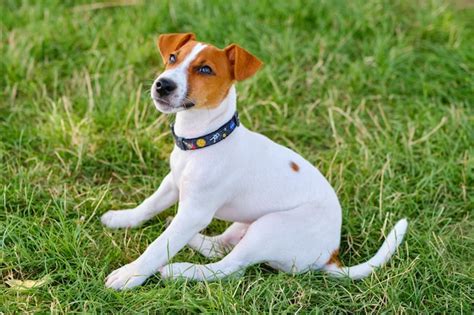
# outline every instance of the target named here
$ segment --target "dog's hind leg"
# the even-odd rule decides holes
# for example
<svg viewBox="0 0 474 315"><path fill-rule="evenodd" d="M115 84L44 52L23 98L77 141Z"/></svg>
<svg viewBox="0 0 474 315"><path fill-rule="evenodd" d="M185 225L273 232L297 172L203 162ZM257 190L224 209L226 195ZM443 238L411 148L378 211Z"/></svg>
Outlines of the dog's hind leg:
<svg viewBox="0 0 474 315"><path fill-rule="evenodd" d="M168 174L163 180L158 189L150 197L143 201L140 205L133 209L121 210L111 210L102 215L101 220L104 225L111 228L117 228L136 227L156 215L165 210L172 205L177 202L179 193L171 174Z"/></svg>
<svg viewBox="0 0 474 315"><path fill-rule="evenodd" d="M237 244L231 252L221 260L217 262L203 265L188 263L175 263L169 264L161 268L160 271L162 278L184 278L192 280L203 281L203 280L210 281L216 280L231 275L241 275L247 266L260 262L253 259L252 255L258 253L257 244L252 245L253 240L245 235L243 239L239 242Z"/></svg>
<svg viewBox="0 0 474 315"><path fill-rule="evenodd" d="M192 248L200 253L206 257L211 258L221 257L238 243L242 238L245 234L248 228L249 224L241 223L237 222L228 227L225 232L219 235L213 236L206 236L199 233L195 236L194 235L193 239L187 244Z"/></svg>
<svg viewBox="0 0 474 315"><path fill-rule="evenodd" d="M160 272L163 278L186 278L192 280L205 281L213 281L231 275L241 275L247 266L262 262L267 261L268 257L273 257L272 252L278 251L278 245L279 241L272 236L276 233L272 228L275 225L274 214L270 214L245 227L246 231L240 241L238 241L232 251L220 261L204 265L188 263L172 263L161 268ZM234 223L229 229L229 234L235 237L239 235L235 231L241 230L243 226ZM228 233L226 231L219 237L223 237ZM236 237L233 241L237 241Z"/></svg>
<svg viewBox="0 0 474 315"><path fill-rule="evenodd" d="M212 281L231 275L241 275L246 267L259 263L268 263L280 270L290 273L298 273L306 271L316 264L322 266L329 260L332 251L338 247L340 230L339 214L328 208L324 208L308 203L291 210L267 214L249 225L243 238L238 242L230 253L221 260L213 263L203 265L188 263L175 263L164 266L160 270L163 278L183 278L201 281Z"/></svg>

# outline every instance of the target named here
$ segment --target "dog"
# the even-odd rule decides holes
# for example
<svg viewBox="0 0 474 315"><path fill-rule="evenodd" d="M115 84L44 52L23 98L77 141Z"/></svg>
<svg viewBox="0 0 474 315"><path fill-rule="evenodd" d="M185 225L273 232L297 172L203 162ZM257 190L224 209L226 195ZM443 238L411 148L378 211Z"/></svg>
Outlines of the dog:
<svg viewBox="0 0 474 315"><path fill-rule="evenodd" d="M259 263L265 263L278 270L293 274L314 270L322 270L333 276L360 279L369 276L374 269L387 262L400 244L406 232L408 224L406 218L398 221L377 253L367 262L351 267L343 267L338 258L342 219L340 203L334 190L319 170L298 154L260 134L251 131L241 124L237 115L235 83L251 77L261 68L263 62L235 43L223 49L197 41L193 33L179 33L159 35L158 47L166 69L152 84L151 97L156 108L164 114L176 113L175 125L170 128L176 143L170 157L170 173L165 176L156 192L133 209L106 212L100 219L109 228L125 228L136 227L179 201L177 214L163 233L134 261L112 272L106 279L106 287L118 290L129 289L142 284L149 277L159 271L162 278L180 278L211 281L231 275L242 275L246 267ZM168 262L185 244L209 258L222 258L216 262L204 265ZM213 218L233 222L220 236L206 236L199 233L210 224Z"/></svg>

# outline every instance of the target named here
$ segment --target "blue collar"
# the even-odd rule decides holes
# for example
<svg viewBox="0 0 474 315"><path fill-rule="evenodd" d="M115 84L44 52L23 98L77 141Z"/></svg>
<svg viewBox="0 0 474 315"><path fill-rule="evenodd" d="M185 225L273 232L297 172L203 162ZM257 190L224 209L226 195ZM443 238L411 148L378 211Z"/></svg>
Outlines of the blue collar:
<svg viewBox="0 0 474 315"><path fill-rule="evenodd" d="M174 138L175 144L182 150L194 150L204 148L215 144L223 140L233 132L240 124L237 110L230 120L216 130L206 135L200 137L194 138L186 138L180 137L175 134L174 128L174 124L171 124L171 131Z"/></svg>

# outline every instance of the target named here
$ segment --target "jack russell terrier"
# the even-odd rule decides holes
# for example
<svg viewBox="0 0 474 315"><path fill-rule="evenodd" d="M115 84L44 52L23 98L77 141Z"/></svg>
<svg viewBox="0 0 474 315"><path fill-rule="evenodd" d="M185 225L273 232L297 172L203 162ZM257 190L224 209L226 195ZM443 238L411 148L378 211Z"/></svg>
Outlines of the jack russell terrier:
<svg viewBox="0 0 474 315"><path fill-rule="evenodd" d="M136 227L179 201L178 213L166 229L146 250L138 259L112 272L106 279L106 286L118 290L128 289L140 285L149 277L159 271L163 278L181 278L212 281L232 274L241 275L248 266L264 262L272 267L293 274L320 269L334 276L345 276L355 279L367 277L376 268L387 262L402 241L407 228L407 222L404 218L396 224L374 257L364 263L351 267L343 267L338 258L341 230L341 207L335 191L319 171L300 155L260 134L251 131L241 124L237 115L235 82L244 80L255 74L262 65L261 61L244 49L235 44L222 49L195 40L194 33L160 35L157 45L167 69L153 82L151 94L155 107L164 114L176 113L176 120L171 130L175 143L170 160L171 172L165 176L158 190L134 209L106 212L100 220L109 228ZM188 263L167 263L185 244L209 258L224 257L219 261L204 265ZM213 218L234 222L223 234L215 236L206 236L198 233L208 226Z"/></svg>

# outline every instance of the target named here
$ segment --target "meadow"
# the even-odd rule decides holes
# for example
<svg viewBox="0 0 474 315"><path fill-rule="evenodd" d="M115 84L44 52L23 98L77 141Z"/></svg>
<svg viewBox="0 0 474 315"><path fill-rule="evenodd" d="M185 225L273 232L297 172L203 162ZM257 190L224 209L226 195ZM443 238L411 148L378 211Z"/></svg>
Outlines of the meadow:
<svg viewBox="0 0 474 315"><path fill-rule="evenodd" d="M100 3L81 1L5 1L0 2L0 269L0 313L220 313L224 314L291 313L472 313L474 289L474 162L474 6L468 1L355 0L285 1L120 1ZM262 264L249 268L243 277L208 283L162 280L157 275L135 290L118 292L104 288L104 279L110 271L133 260L165 229L167 218L177 210L173 207L137 229L111 230L102 227L99 217L108 210L134 207L156 189L169 168L168 158L174 144L168 127L173 118L157 112L149 98L149 88L163 66L156 45L157 35L170 32L194 32L198 39L222 47L235 42L258 56L266 65L255 77L238 84L238 107L243 124L302 154L322 171L337 191L344 209L340 257L344 265L353 265L371 258L396 220L406 216L410 224L407 238L389 264L362 281L334 279L318 271L295 276L277 272ZM186 247L172 261L208 262L201 255ZM229 223L214 221L204 232L210 235L222 232ZM21 287L14 281L38 281L30 288Z"/></svg>

